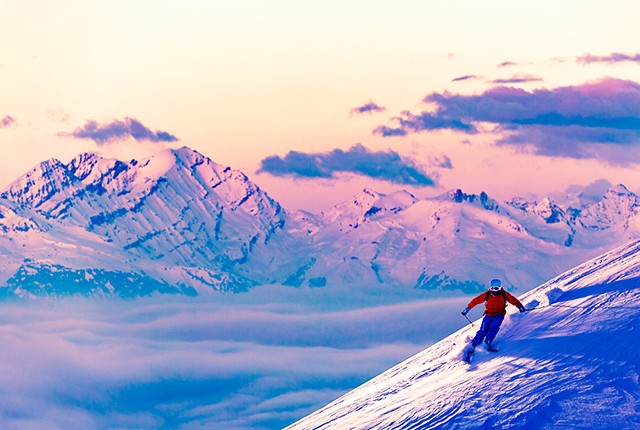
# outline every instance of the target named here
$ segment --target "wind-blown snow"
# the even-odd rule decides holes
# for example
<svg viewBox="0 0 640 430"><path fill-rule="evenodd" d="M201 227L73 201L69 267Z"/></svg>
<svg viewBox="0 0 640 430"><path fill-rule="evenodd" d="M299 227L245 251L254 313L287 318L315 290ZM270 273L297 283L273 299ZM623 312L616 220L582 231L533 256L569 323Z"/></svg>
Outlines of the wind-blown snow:
<svg viewBox="0 0 640 430"><path fill-rule="evenodd" d="M478 349L470 365L460 360L461 350L478 327L479 321L459 331L287 428L291 430L308 429L457 429L499 428L572 429L640 429L640 270L640 242L633 242L573 269L520 297L530 313L509 313L496 340L499 352L495 354Z"/></svg>

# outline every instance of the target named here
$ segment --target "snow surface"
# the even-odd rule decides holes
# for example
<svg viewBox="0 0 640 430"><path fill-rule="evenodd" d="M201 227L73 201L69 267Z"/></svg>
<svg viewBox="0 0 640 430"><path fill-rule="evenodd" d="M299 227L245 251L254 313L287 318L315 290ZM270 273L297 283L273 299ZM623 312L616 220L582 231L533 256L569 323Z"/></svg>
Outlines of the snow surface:
<svg viewBox="0 0 640 430"><path fill-rule="evenodd" d="M540 286L519 298L531 312L520 314L512 307L496 340L499 353L491 353L478 348L470 365L460 360L462 350L479 326L479 320L384 373L309 416L289 426L288 430L311 429L475 429L510 428L547 429L640 429L640 241L636 241L587 262Z"/></svg>

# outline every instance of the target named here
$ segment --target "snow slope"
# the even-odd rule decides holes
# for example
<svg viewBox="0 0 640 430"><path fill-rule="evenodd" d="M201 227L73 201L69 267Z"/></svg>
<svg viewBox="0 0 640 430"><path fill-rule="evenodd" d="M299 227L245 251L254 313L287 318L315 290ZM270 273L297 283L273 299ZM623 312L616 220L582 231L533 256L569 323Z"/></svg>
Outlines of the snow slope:
<svg viewBox="0 0 640 430"><path fill-rule="evenodd" d="M530 311L523 315L511 308L496 341L500 351L496 355L478 348L471 365L460 361L461 350L478 326L478 321L416 355L286 429L488 429L497 428L560 429L640 429L640 241L636 241L583 264L540 286L520 298Z"/></svg>
<svg viewBox="0 0 640 430"><path fill-rule="evenodd" d="M126 284L139 284L142 277L149 285L144 294L157 290L194 293L193 287L202 292L215 289L239 291L271 280L268 253L261 249L283 228L285 217L283 209L240 172L220 165L187 147L174 150L164 150L146 159L126 162L101 157L95 154L81 154L66 165L55 159L42 162L12 183L1 194L0 220L3 212L25 219L38 228L4 229L0 232L0 249L7 248L6 256L25 264L13 264L5 271L0 270L0 280L7 279L7 286L19 288L17 292L66 294L65 281L82 284L82 288L71 288L71 293L109 292L112 288L106 273L112 273L112 281L126 288ZM240 266L250 262L259 268L251 270ZM86 245L81 252L76 244L80 242ZM28 242L28 246L16 246L20 241ZM60 249L76 249L75 254ZM52 242L61 246L48 246Z"/></svg>

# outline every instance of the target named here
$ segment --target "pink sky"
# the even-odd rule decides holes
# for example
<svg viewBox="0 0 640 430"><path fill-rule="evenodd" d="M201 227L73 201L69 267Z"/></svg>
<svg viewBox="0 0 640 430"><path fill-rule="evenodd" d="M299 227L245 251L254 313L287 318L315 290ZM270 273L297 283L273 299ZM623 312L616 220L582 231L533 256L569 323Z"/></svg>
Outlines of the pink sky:
<svg viewBox="0 0 640 430"><path fill-rule="evenodd" d="M96 151L128 159L172 145L190 146L217 162L242 170L288 209L322 210L368 187L384 192L404 187L422 197L457 188L505 199L518 195L561 193L573 184L585 186L602 178L640 192L640 132L635 85L639 80L637 2L622 0L613 5L604 1L516 2L506 0L433 2L413 1L328 1L317 4L290 0L262 1L51 1L9 0L2 3L0 22L0 54L0 184L2 188L39 161L53 157L66 161L82 151ZM434 184L411 183L402 167L411 168ZM388 137L372 131L382 126L404 130L402 136ZM519 94L520 116L502 95ZM262 163L269 158L279 162L281 177ZM311 171L295 165L290 151L305 163L316 163ZM356 108L368 105L380 107L359 114ZM491 89L497 86L509 87L501 93Z"/></svg>

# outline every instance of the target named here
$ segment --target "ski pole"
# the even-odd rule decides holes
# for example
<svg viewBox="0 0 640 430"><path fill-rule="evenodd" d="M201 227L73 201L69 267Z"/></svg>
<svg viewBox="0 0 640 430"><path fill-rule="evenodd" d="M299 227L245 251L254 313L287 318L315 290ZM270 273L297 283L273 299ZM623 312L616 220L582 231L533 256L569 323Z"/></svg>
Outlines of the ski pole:
<svg viewBox="0 0 640 430"><path fill-rule="evenodd" d="M468 320L470 324L473 328L473 323L471 321L467 316L468 315L463 315L467 320L467 322Z"/></svg>

